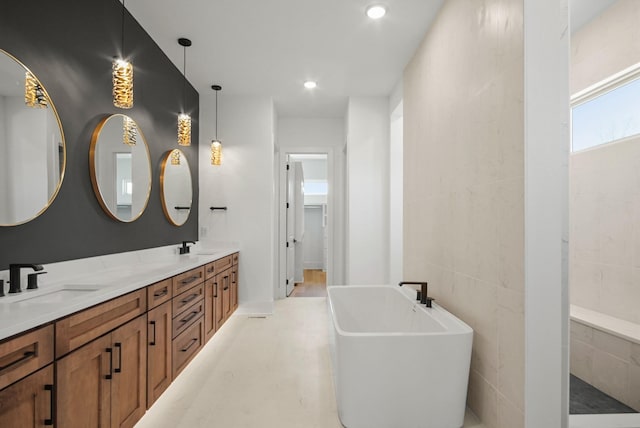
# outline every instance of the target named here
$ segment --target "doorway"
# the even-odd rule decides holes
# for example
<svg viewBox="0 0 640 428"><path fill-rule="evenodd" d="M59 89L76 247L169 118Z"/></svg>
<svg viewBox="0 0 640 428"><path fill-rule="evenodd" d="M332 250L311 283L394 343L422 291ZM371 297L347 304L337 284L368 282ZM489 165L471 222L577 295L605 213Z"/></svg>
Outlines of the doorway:
<svg viewBox="0 0 640 428"><path fill-rule="evenodd" d="M279 286L281 298L290 297L326 297L326 285L331 283L332 227L332 206L333 196L330 191L332 178L330 173L331 153L290 151L282 154L281 161L281 185L280 238L281 246L280 281L284 283Z"/></svg>

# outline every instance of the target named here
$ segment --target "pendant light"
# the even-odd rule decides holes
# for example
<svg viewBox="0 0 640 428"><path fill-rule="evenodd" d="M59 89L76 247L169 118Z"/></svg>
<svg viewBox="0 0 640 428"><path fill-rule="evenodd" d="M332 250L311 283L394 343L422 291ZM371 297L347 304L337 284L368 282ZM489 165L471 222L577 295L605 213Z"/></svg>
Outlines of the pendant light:
<svg viewBox="0 0 640 428"><path fill-rule="evenodd" d="M129 109L133 107L133 68L132 63L125 59L124 53L125 49L125 0L122 0L121 44L121 57L115 59L112 65L113 99L113 103L116 108Z"/></svg>
<svg viewBox="0 0 640 428"><path fill-rule="evenodd" d="M30 107L39 108L47 108L48 104L47 99L44 93L43 89L41 85L37 79L30 71L26 71L25 78L25 104Z"/></svg>
<svg viewBox="0 0 640 428"><path fill-rule="evenodd" d="M130 146L135 146L137 142L137 125L134 120L127 116L123 116L123 144Z"/></svg>
<svg viewBox="0 0 640 428"><path fill-rule="evenodd" d="M179 38L178 42L183 48L183 111L178 117L178 144L181 146L191 146L191 118L188 114L184 113L184 109L186 108L186 81L187 83L186 74L186 48L192 45L191 40L184 38Z"/></svg>
<svg viewBox="0 0 640 428"><path fill-rule="evenodd" d="M216 94L216 99L215 122L215 138L212 142L211 147L211 165L221 165L222 147L222 143L218 139L217 135L218 125L218 92L223 88L219 85L213 85L212 88Z"/></svg>

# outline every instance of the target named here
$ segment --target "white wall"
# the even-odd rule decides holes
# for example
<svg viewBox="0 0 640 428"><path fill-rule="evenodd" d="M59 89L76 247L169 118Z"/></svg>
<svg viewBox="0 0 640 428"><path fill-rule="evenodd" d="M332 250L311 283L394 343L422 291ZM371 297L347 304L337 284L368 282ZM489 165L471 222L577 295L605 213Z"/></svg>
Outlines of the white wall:
<svg viewBox="0 0 640 428"><path fill-rule="evenodd" d="M389 179L389 282L394 285L403 280L418 280L414 279L404 278L403 273L403 153L403 108L402 95L403 85L401 80L390 97L389 110L391 114L390 119Z"/></svg>
<svg viewBox="0 0 640 428"><path fill-rule="evenodd" d="M305 233L303 243L303 247L304 269L323 269L324 260L323 249L323 236L322 217L323 211L321 206L305 206L304 210L305 220Z"/></svg>
<svg viewBox="0 0 640 428"><path fill-rule="evenodd" d="M347 256L346 283L351 284L386 284L389 280L389 267L388 263L389 251L389 150L390 127L389 120L389 97L351 97L349 100L347 122L348 157L347 162L348 185Z"/></svg>
<svg viewBox="0 0 640 428"><path fill-rule="evenodd" d="M218 137L223 143L222 165L213 167L210 163L210 142L214 135L215 97L213 93L200 95L200 207L199 218L201 243L206 246L219 242L238 241L241 251L240 266L239 311L249 313L270 313L273 309L273 283L275 263L274 252L274 187L273 104L271 98L258 96L229 96L219 93ZM227 211L209 211L211 205L228 207Z"/></svg>
<svg viewBox="0 0 640 428"><path fill-rule="evenodd" d="M327 264L328 271L327 284L344 284L345 234L345 161L343 149L345 144L345 118L313 118L279 117L277 125L277 136L276 140L278 155L281 160L285 153L328 153L327 166L327 171L329 182L329 244L333 249L333 253ZM276 181L277 189L281 187L280 179Z"/></svg>

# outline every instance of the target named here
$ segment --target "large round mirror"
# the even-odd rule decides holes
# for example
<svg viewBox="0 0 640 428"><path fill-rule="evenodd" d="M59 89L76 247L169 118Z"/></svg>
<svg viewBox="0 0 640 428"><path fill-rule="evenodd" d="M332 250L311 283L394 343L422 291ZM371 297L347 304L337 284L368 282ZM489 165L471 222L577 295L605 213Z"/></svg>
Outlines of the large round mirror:
<svg viewBox="0 0 640 428"><path fill-rule="evenodd" d="M162 162L160 180L162 205L165 214L169 222L176 226L182 226L187 220L191 211L192 199L192 184L190 167L184 153L180 150L177 149L167 152Z"/></svg>
<svg viewBox="0 0 640 428"><path fill-rule="evenodd" d="M56 197L62 183L66 163L64 135L58 115L53 103L41 82L22 63L5 51L0 49L0 226L13 226L25 223L37 217L47 209Z"/></svg>
<svg viewBox="0 0 640 428"><path fill-rule="evenodd" d="M147 206L151 190L151 182L152 176L149 150L145 138L135 122L130 117L120 114L114 114L103 119L97 126L92 137L89 154L91 178L94 190L97 198L104 211L112 218L124 222L131 222L139 218Z"/></svg>

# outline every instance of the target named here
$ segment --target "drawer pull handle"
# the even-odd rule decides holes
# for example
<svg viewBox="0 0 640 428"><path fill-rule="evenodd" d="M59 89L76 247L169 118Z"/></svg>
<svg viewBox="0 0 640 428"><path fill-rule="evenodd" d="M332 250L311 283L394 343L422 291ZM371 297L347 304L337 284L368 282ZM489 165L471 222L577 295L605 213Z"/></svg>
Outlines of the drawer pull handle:
<svg viewBox="0 0 640 428"><path fill-rule="evenodd" d="M186 317L179 321L182 323L186 323L192 320L199 312L200 311L193 311Z"/></svg>
<svg viewBox="0 0 640 428"><path fill-rule="evenodd" d="M182 304L185 304L192 301L199 296L199 293L196 293L192 294L188 297L182 300L181 301Z"/></svg>
<svg viewBox="0 0 640 428"><path fill-rule="evenodd" d="M28 352L24 352L23 356L20 358L4 366L0 367L0 372L10 368L23 362L35 356L37 352L31 351L26 351Z"/></svg>
<svg viewBox="0 0 640 428"><path fill-rule="evenodd" d="M193 282L198 279L199 279L200 275L196 275L181 281L181 284L185 285Z"/></svg>
<svg viewBox="0 0 640 428"><path fill-rule="evenodd" d="M149 324L153 326L153 337L149 344L151 346L155 346L156 338L156 322L154 321L150 321Z"/></svg>
<svg viewBox="0 0 640 428"><path fill-rule="evenodd" d="M154 297L156 297L157 298L162 297L168 294L168 288L166 287L160 292L158 292L154 293Z"/></svg>
<svg viewBox="0 0 640 428"><path fill-rule="evenodd" d="M115 343L115 348L118 348L119 352L118 353L118 367L113 371L116 373L121 373L122 365L122 344L120 343Z"/></svg>
<svg viewBox="0 0 640 428"><path fill-rule="evenodd" d="M190 342L185 348L181 349L181 352L186 352L199 340L196 338L192 338Z"/></svg>
<svg viewBox="0 0 640 428"><path fill-rule="evenodd" d="M214 283L215 289L214 296L212 297L217 298L218 296L218 283L216 282Z"/></svg>
<svg viewBox="0 0 640 428"><path fill-rule="evenodd" d="M112 379L113 373L113 356L112 349L110 348L106 348L106 351L109 355L109 374L105 375L105 379L110 380Z"/></svg>
<svg viewBox="0 0 640 428"><path fill-rule="evenodd" d="M50 418L44 420L44 425L50 426L53 425L54 399L54 385L52 384L45 384L44 387L45 391L50 391Z"/></svg>
<svg viewBox="0 0 640 428"><path fill-rule="evenodd" d="M225 291L229 289L228 285L227 287L225 287L224 286L223 291Z"/></svg>
<svg viewBox="0 0 640 428"><path fill-rule="evenodd" d="M207 273L213 273L215 270L215 268L213 267L211 267L207 269Z"/></svg>

